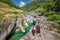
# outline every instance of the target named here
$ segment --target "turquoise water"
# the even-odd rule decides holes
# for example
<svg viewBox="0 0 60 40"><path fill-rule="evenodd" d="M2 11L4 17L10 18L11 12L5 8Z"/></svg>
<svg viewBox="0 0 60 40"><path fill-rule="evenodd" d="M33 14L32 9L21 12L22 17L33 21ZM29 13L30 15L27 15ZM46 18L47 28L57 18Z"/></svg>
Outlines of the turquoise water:
<svg viewBox="0 0 60 40"><path fill-rule="evenodd" d="M30 31L31 27L35 26L31 23L31 25L30 23L27 29L26 27L26 32L24 33L18 32L14 33L14 35L9 39L12 40L18 40L23 37Z"/></svg>

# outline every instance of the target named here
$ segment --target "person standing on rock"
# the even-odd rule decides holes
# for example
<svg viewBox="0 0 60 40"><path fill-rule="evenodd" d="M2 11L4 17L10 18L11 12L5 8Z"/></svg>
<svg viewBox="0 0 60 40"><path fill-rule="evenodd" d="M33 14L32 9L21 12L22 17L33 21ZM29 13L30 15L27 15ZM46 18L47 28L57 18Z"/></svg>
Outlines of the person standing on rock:
<svg viewBox="0 0 60 40"><path fill-rule="evenodd" d="M37 26L33 28L32 33L32 34L35 38L37 34L39 34L41 38L45 38L44 37L42 33L42 30L38 24Z"/></svg>

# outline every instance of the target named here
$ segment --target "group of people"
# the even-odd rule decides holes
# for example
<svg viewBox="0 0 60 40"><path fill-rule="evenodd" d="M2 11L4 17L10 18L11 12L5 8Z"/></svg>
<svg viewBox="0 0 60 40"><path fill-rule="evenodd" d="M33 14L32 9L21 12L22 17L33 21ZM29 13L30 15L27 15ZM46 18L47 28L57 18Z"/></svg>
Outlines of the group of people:
<svg viewBox="0 0 60 40"><path fill-rule="evenodd" d="M38 33L40 37L43 38L45 37L43 36L41 27L38 25L32 29L32 33L33 37L37 37L36 36Z"/></svg>

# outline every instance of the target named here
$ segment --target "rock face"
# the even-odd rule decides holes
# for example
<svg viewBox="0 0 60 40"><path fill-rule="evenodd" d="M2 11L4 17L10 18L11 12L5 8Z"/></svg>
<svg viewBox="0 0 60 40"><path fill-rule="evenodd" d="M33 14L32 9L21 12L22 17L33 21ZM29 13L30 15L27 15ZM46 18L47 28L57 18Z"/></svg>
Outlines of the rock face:
<svg viewBox="0 0 60 40"><path fill-rule="evenodd" d="M20 29L21 32L25 32L25 28L29 25L28 24L33 22L33 16L30 15L32 14L28 14L24 15L22 13L23 18L18 18L16 23L16 27L17 29L16 30Z"/></svg>
<svg viewBox="0 0 60 40"><path fill-rule="evenodd" d="M17 18L17 20L12 19L10 21L8 21L8 23L3 22L2 25L0 24L0 40L5 40L5 39L11 32L13 28L14 28L14 31L16 31L17 28L19 28L19 32L21 30L22 32L25 32L25 29L24 28L25 26L24 27L22 26L23 23L22 22L24 22L24 25L26 25L27 26L29 24L27 23L28 21L26 20L27 19L27 17L29 18L29 16L27 16L25 17L23 14L24 18L22 19L22 18ZM14 25L17 27L14 27ZM16 25L15 25L16 24ZM27 25L26 24L27 24Z"/></svg>
<svg viewBox="0 0 60 40"><path fill-rule="evenodd" d="M54 33L53 31L52 32L50 30L46 30L45 27L49 26L49 25L47 25L48 23L46 24L47 21L46 20L47 19L45 16L41 16L39 17L40 23L38 25L40 25L41 29L42 29L42 33L43 33L44 38L41 37L40 34L37 34L35 37L32 35L32 30L33 28L30 31L27 35L25 35L25 37L22 38L20 40L60 40L60 36L56 35L56 33ZM36 19L37 21L39 21ZM37 17L38 18L38 17Z"/></svg>
<svg viewBox="0 0 60 40"><path fill-rule="evenodd" d="M26 28L26 26L28 26L29 23L33 23L33 21L36 21L36 25L38 25L39 24L39 22L43 22L46 19L45 16L38 16L38 14L27 14L27 15L22 15L23 16L23 18L17 18L17 20L12 20L4 26L3 26L4 24L2 26L0 26L1 28L0 28L0 40L5 40L5 39L9 35L9 33L11 33L11 30L14 28L14 31L22 31L22 32L25 32L25 28ZM14 27L14 24L17 27ZM34 17L36 17L35 19ZM16 25L15 24L16 24Z"/></svg>
<svg viewBox="0 0 60 40"><path fill-rule="evenodd" d="M2 24L0 27L0 40L5 40L6 36L8 36L11 30L13 29L15 22L16 21L12 20L7 24L6 25Z"/></svg>
<svg viewBox="0 0 60 40"><path fill-rule="evenodd" d="M16 27L22 31L23 32L25 32L25 30L22 25L23 19L19 18L17 20Z"/></svg>

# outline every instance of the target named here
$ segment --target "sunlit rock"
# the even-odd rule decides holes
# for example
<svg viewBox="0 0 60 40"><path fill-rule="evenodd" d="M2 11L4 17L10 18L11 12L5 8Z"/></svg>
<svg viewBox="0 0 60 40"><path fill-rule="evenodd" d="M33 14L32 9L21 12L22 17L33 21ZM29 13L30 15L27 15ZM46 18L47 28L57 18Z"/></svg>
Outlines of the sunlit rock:
<svg viewBox="0 0 60 40"><path fill-rule="evenodd" d="M16 23L17 27L19 27L22 32L25 32L25 30L22 25L22 19L18 18L17 21L17 25Z"/></svg>

